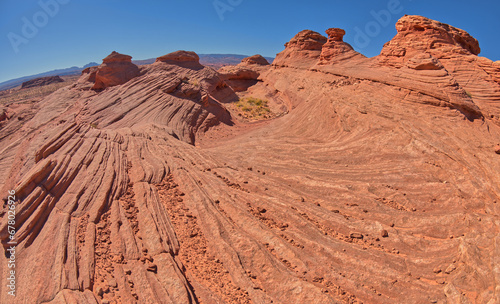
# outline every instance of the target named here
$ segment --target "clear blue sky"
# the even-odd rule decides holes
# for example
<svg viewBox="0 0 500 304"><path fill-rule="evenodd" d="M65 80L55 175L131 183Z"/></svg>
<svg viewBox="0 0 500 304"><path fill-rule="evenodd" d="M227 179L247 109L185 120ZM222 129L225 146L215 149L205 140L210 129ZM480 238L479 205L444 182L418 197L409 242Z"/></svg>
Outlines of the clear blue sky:
<svg viewBox="0 0 500 304"><path fill-rule="evenodd" d="M404 14L422 15L464 29L479 40L482 51L481 55L494 60L500 60L500 38L498 40L500 3L496 1L434 0L389 0L327 1L311 0L307 1L215 0L147 0L140 1L118 0L0 0L0 82L14 78L71 66L82 66L92 61L99 62L113 50L130 55L136 60L157 57L179 49L190 50L200 53L230 53L251 55L257 53L272 57L283 49L283 44L301 30L310 29L323 33L329 27L339 27L346 30L345 41L352 44L358 51L370 57L379 54L383 44L397 34L393 24ZM397 8L389 15L390 21L388 25L382 24L371 13L387 9L390 3ZM355 41L357 28L365 33L368 23L372 26L369 39ZM52 4L44 11L40 3ZM372 22L379 23L378 29ZM57 3L58 11L53 4Z"/></svg>

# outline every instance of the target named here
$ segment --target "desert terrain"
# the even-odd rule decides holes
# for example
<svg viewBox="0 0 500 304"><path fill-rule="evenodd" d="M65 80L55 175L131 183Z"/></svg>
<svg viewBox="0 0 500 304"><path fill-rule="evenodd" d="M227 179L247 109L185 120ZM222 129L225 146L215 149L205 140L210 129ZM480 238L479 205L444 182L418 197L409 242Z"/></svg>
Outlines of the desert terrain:
<svg viewBox="0 0 500 304"><path fill-rule="evenodd" d="M419 16L404 16L396 23L397 35L385 44L379 55L368 59L342 40L346 32L338 28L325 29L326 35L308 30L298 32L271 63L258 54L244 59L238 64L217 69L201 65L195 52L179 51L159 56L154 63L137 66L129 55L113 52L99 66L86 68L79 78L42 87L37 92L17 90L0 95L0 186L2 193L15 192L15 227L16 298L9 297L5 279L0 286L0 303L298 303L500 303L500 64L480 56L479 42L464 30ZM0 234L7 259L9 255L9 201L5 197L0 215ZM9 278L8 263L0 263L1 277Z"/></svg>

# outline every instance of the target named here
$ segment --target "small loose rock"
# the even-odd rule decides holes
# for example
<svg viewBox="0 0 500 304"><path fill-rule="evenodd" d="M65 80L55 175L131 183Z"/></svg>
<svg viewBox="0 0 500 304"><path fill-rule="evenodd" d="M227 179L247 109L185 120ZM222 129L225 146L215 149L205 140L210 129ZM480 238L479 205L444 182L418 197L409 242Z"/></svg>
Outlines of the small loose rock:
<svg viewBox="0 0 500 304"><path fill-rule="evenodd" d="M364 236L361 233L355 232L351 233L350 234L350 238L357 239L363 239Z"/></svg>

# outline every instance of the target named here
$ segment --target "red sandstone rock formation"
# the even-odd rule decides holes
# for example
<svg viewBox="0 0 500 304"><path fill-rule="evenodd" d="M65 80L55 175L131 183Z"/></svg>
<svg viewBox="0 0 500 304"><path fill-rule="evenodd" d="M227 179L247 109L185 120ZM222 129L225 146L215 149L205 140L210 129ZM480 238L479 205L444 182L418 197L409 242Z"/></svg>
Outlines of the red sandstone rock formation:
<svg viewBox="0 0 500 304"><path fill-rule="evenodd" d="M0 122L5 120L8 119L8 112L6 108L2 107L0 107Z"/></svg>
<svg viewBox="0 0 500 304"><path fill-rule="evenodd" d="M79 79L83 81L95 83L96 79L96 74L99 68L98 66L93 66L95 67L89 67L82 70L82 75L87 75L87 77L82 77Z"/></svg>
<svg viewBox="0 0 500 304"><path fill-rule="evenodd" d="M381 54L388 56L400 57L404 56L411 57L415 54L425 52L429 52L433 54L452 53L469 55L468 54L478 55L480 52L479 42L463 30L420 16L410 16L406 15L397 22L396 27L398 34L389 42L385 44Z"/></svg>
<svg viewBox="0 0 500 304"><path fill-rule="evenodd" d="M135 77L102 90L92 90L91 69L74 85L59 90L28 108L16 110L25 120L10 119L1 126L0 187L3 194L14 188L18 197L16 221L16 284L18 297L12 299L0 284L0 303L412 303L500 303L498 263L500 238L498 219L500 212L500 129L498 103L498 64L477 56L474 40L464 32L417 16L405 16L398 24L399 34L385 46L381 55L370 59L357 55L348 60L338 60L346 54L339 30L328 31L329 39L310 31L301 32L290 41L271 66L238 66L234 72L227 67L222 74L198 64L195 56L186 52L168 54L153 64L140 67ZM260 94L281 100L288 110L270 121L243 124L222 105L238 99L226 76L243 77L243 70L256 83L238 94ZM5 249L8 232L7 203L1 212L0 235ZM103 63L95 73L96 83L103 65L123 64L119 61ZM7 278L7 263L0 263L0 272ZM432 44L426 34L446 42ZM402 48L404 52L385 52Z"/></svg>
<svg viewBox="0 0 500 304"><path fill-rule="evenodd" d="M222 79L236 92L240 92L245 91L250 87L254 85L258 82L258 78L261 73L268 70L270 66L266 59L260 55L255 55L243 59L239 65L233 66L227 66L221 67L218 71L220 74Z"/></svg>
<svg viewBox="0 0 500 304"><path fill-rule="evenodd" d="M199 62L199 56L195 53L194 52L184 51L180 50L180 51L173 52L163 56L157 58L155 62Z"/></svg>
<svg viewBox="0 0 500 304"><path fill-rule="evenodd" d="M95 83L92 89L97 90L102 90L108 87L114 86L122 84L139 75L139 68L131 62L131 56L120 54L114 51L110 55L103 59L103 63L98 67L94 77L90 72L89 81L95 78Z"/></svg>
<svg viewBox="0 0 500 304"><path fill-rule="evenodd" d="M498 114L500 110L500 67L492 61L486 58L477 56L480 52L479 42L463 30L420 16L405 16L397 22L396 27L398 34L390 41L384 45L379 59L382 64L394 66L400 68L407 65L410 69L425 70L441 70L441 72L429 72L422 77L429 79L426 81L441 82L442 77L428 78L432 75L446 74L452 78L452 85L458 84L462 89L482 110L483 114L492 118L499 122Z"/></svg>
<svg viewBox="0 0 500 304"><path fill-rule="evenodd" d="M328 40L322 47L320 58L320 64L332 64L344 60L353 59L353 57L358 57L362 58L364 56L355 51L349 44L343 41L343 36L345 35L345 31L343 29L335 28L331 28L325 31L328 36Z"/></svg>
<svg viewBox="0 0 500 304"><path fill-rule="evenodd" d="M310 64L310 62L316 62L320 56L323 45L327 42L327 38L316 32L309 30L304 30L295 35L290 41L285 44L285 50L278 54L273 62L274 65L282 66L292 64L299 64L303 66Z"/></svg>

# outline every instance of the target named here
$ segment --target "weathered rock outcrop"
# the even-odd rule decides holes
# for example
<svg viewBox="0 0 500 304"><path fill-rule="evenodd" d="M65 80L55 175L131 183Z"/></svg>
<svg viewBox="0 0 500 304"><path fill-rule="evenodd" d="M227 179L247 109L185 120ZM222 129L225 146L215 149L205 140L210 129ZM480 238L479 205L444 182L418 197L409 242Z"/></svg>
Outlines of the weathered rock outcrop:
<svg viewBox="0 0 500 304"><path fill-rule="evenodd" d="M239 65L235 66L225 66L219 69L218 71L220 74L221 79L225 81L235 92L239 92L244 91L249 87L256 84L258 80L260 73L254 69L245 65Z"/></svg>
<svg viewBox="0 0 500 304"><path fill-rule="evenodd" d="M221 68L218 72L220 73L222 79L225 80L255 80L258 78L259 74L258 72L252 69L240 66L226 66Z"/></svg>
<svg viewBox="0 0 500 304"><path fill-rule="evenodd" d="M80 80L82 81L95 83L96 79L96 74L98 70L98 66L95 66L86 68L84 70L83 69L81 75L86 75L86 77L81 77Z"/></svg>
<svg viewBox="0 0 500 304"><path fill-rule="evenodd" d="M322 47L321 55L319 59L321 64L332 64L337 63L344 60L353 59L353 57L357 57L364 58L364 56L354 50L351 45L343 41L343 36L345 35L345 31L343 29L335 28L331 28L325 31L328 36L328 40Z"/></svg>
<svg viewBox="0 0 500 304"><path fill-rule="evenodd" d="M8 119L8 113L6 108L2 107L0 107L0 122L5 120Z"/></svg>
<svg viewBox="0 0 500 304"><path fill-rule="evenodd" d="M499 123L500 107L500 67L491 60L477 56L480 52L479 42L465 31L421 16L405 16L396 23L397 34L392 40L385 44L378 59L381 64L398 68L405 67L418 70L442 70L451 78L453 83L458 84L463 92L467 94L481 110L484 115L493 118ZM441 82L436 78L428 78L426 82ZM435 76L441 72L434 72ZM426 73L425 78L429 77Z"/></svg>
<svg viewBox="0 0 500 304"><path fill-rule="evenodd" d="M323 45L327 42L327 38L316 32L309 30L303 30L293 37L289 42L285 43L285 50L284 50L278 54L273 62L274 65L283 66L294 64L298 64L302 66L306 66L315 63L320 57Z"/></svg>
<svg viewBox="0 0 500 304"><path fill-rule="evenodd" d="M42 77L30 80L22 83L21 88L25 89L26 88L36 87L48 85L54 83L64 82L64 81L61 77L57 76L50 76L46 77Z"/></svg>
<svg viewBox="0 0 500 304"><path fill-rule="evenodd" d="M131 79L140 75L138 66L137 66L131 62L132 57L130 56L121 54L114 51L103 60L103 62L97 69L94 77L90 72L89 81L96 79L92 89L96 90L100 90L125 83Z"/></svg>
<svg viewBox="0 0 500 304"><path fill-rule="evenodd" d="M478 41L463 30L420 16L412 16L406 15L399 20L396 24L397 34L393 39L384 45L381 54L385 56L410 58L422 52L428 52L435 56L439 57L443 55L452 53L466 55L470 54L477 55L481 52Z"/></svg>

